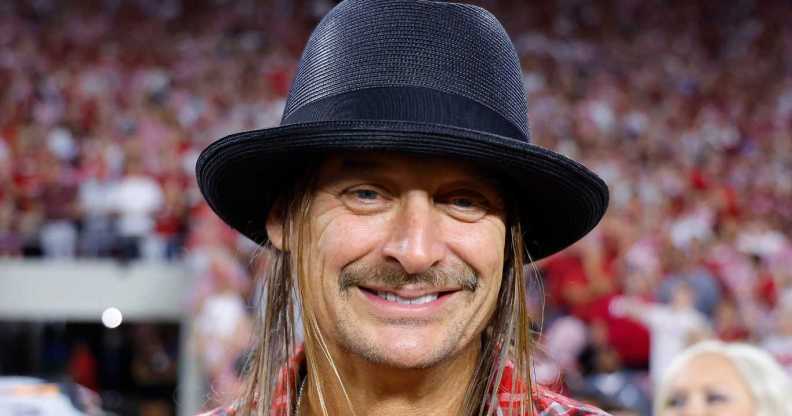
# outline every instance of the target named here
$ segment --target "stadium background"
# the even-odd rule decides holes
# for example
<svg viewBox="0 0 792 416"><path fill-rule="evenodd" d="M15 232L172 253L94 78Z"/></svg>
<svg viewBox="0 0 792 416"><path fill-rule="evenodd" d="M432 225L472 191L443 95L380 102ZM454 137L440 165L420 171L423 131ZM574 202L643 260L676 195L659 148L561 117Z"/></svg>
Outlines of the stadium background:
<svg viewBox="0 0 792 416"><path fill-rule="evenodd" d="M188 415L231 398L249 335L249 318L261 266L253 245L220 223L202 201L192 173L198 153L213 140L233 132L277 125L297 59L311 29L334 3L326 0L286 1L180 0L14 0L0 2L0 381L22 375L85 386L107 411L121 415ZM792 5L787 1L704 1L615 0L491 1L476 2L495 13L512 36L522 61L534 141L581 161L604 177L611 190L611 206L601 225L583 241L540 264L546 299L536 371L539 380L626 414L646 414L651 396L650 363L663 363L661 339L685 343L694 336L748 341L769 350L792 372L792 24ZM682 287L691 288L702 325L671 319L655 325L624 313L624 298L660 312ZM113 322L111 306L121 311L123 323ZM0 398L20 393L0 387ZM542 304L534 297L532 304L538 317Z"/></svg>

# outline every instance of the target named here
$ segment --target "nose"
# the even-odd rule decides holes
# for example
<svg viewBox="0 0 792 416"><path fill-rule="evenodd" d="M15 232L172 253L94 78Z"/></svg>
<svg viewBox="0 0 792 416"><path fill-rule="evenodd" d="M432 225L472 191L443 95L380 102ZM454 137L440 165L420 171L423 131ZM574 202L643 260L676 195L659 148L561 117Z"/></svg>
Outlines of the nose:
<svg viewBox="0 0 792 416"><path fill-rule="evenodd" d="M389 259L397 261L407 273L414 274L423 272L435 265L445 256L446 247L439 235L439 214L434 208L430 196L424 191L410 191L403 195L399 208L390 226L390 233L383 249L383 254Z"/></svg>

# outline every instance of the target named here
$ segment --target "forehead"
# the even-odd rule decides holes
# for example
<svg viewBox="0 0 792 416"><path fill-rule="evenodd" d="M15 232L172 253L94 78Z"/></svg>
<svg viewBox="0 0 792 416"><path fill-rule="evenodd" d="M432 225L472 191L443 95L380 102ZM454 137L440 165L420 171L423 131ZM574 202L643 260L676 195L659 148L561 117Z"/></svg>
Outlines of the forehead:
<svg viewBox="0 0 792 416"><path fill-rule="evenodd" d="M729 386L742 385L743 381L741 375L731 361L722 355L715 353L702 353L689 361L685 370L677 374L673 387L692 387L720 385L721 386Z"/></svg>
<svg viewBox="0 0 792 416"><path fill-rule="evenodd" d="M319 166L319 181L346 177L365 176L390 178L401 182L429 186L455 181L462 181L470 184L489 188L501 192L502 184L498 175L486 168L468 161L440 157L381 152L358 152L330 154Z"/></svg>

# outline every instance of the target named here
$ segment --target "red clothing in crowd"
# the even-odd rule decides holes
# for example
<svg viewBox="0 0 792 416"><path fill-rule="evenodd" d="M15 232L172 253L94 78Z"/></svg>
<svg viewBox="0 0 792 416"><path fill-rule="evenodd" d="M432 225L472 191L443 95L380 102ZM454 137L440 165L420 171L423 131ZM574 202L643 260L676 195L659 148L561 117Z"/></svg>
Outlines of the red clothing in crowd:
<svg viewBox="0 0 792 416"><path fill-rule="evenodd" d="M589 279L579 256L562 252L546 260L543 266L546 277L546 282L549 292L548 300L569 311L571 315L587 323L600 322L607 326L609 344L618 352L619 356L624 364L633 367L640 367L648 363L650 338L648 330L643 324L629 318L614 316L610 313L610 305L617 293L604 294L584 302L575 304L570 301L564 292L575 286L584 288L590 284ZM604 274L611 279L615 279L615 274L609 270Z"/></svg>

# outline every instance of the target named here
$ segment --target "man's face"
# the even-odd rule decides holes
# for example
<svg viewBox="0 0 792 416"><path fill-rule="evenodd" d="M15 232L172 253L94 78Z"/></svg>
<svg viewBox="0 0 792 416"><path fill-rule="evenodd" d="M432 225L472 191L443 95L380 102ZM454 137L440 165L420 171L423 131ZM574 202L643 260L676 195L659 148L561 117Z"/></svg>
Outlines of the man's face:
<svg viewBox="0 0 792 416"><path fill-rule="evenodd" d="M494 311L502 279L506 230L502 197L492 179L468 164L440 159L419 158L394 154L334 155L320 165L317 185L309 215L311 241L305 302L313 306L324 339L342 353L398 368L424 368L433 366L475 344Z"/></svg>

